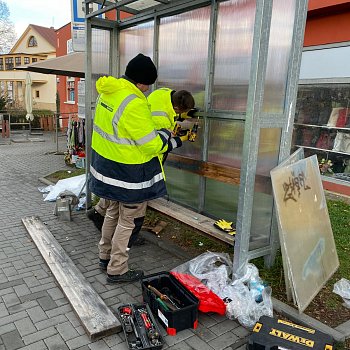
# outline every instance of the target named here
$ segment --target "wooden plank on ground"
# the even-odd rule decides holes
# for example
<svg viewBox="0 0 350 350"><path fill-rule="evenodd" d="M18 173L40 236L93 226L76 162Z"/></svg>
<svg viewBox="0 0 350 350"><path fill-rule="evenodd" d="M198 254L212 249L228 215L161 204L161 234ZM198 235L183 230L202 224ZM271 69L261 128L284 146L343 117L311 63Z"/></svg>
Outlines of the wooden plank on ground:
<svg viewBox="0 0 350 350"><path fill-rule="evenodd" d="M91 340L95 340L104 336L121 331L121 325L119 321L86 279L48 229L38 217L33 216L22 218L22 222L51 270L63 292L68 299L78 317Z"/></svg>
<svg viewBox="0 0 350 350"><path fill-rule="evenodd" d="M148 202L149 207L178 220L194 228L229 244L234 245L234 236L232 236L215 228L213 225L215 220L200 214L169 201L162 198L157 198L159 199L152 200Z"/></svg>

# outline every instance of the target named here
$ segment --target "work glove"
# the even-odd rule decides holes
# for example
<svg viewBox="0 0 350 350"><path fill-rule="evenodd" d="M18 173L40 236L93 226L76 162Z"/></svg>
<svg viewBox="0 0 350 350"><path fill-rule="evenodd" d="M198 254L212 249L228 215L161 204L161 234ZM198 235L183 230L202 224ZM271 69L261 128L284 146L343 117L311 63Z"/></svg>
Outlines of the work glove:
<svg viewBox="0 0 350 350"><path fill-rule="evenodd" d="M190 137L191 132L190 130L186 130L186 133L184 135L180 136L180 138L182 142L190 140L189 139L189 135Z"/></svg>
<svg viewBox="0 0 350 350"><path fill-rule="evenodd" d="M229 222L225 220L221 219L212 224L215 225L213 226L231 235L235 235L236 234L236 230L234 226L233 227L233 222Z"/></svg>

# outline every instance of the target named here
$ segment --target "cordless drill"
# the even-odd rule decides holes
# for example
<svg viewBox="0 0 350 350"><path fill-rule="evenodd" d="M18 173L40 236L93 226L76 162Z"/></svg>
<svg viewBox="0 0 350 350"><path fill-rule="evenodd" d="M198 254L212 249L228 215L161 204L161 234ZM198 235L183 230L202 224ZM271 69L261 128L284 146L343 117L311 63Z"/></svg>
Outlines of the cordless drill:
<svg viewBox="0 0 350 350"><path fill-rule="evenodd" d="M179 136L182 140L183 141L187 140L191 142L194 142L197 136L199 125L199 121L195 122L191 129L182 129L181 125L178 123L177 122L175 126L173 132L175 136Z"/></svg>

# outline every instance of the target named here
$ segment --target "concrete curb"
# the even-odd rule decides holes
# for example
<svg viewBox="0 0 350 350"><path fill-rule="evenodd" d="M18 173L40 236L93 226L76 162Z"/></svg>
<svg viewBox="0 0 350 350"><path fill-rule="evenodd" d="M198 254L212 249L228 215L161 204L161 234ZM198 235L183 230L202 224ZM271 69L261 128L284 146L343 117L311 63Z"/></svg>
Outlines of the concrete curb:
<svg viewBox="0 0 350 350"><path fill-rule="evenodd" d="M55 185L54 183L48 180L44 177L40 177L38 180L44 184L49 185L47 186L51 185Z"/></svg>
<svg viewBox="0 0 350 350"><path fill-rule="evenodd" d="M330 335L338 342L344 342L348 338L350 338L350 320L340 325L335 328L330 327L319 321L311 317L304 314L300 314L297 310L290 306L272 297L272 301L274 310L279 313L285 316L295 323L310 327ZM177 246L177 245L166 242L166 243L156 236L155 234L142 230L142 234L146 240L156 245L172 254L181 258L190 260L194 257ZM42 177L38 180L47 185L55 185L44 177Z"/></svg>

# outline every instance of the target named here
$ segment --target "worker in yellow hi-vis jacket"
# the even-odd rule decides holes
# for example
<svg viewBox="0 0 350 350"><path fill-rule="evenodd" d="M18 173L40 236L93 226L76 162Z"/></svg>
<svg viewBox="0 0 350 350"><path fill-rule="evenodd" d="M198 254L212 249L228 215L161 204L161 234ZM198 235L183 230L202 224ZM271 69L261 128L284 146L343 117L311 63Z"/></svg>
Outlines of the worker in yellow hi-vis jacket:
<svg viewBox="0 0 350 350"><path fill-rule="evenodd" d="M147 201L164 196L166 192L163 170L158 155L171 150L182 145L181 137L172 137L171 132L165 128L157 130L153 121L147 100L144 93L157 78L157 70L150 58L139 54L128 63L124 76L119 79L112 77L102 77L97 81L96 86L99 96L97 100L96 109L93 126L92 143L92 149L89 186L92 192L101 198L110 200L102 228L102 235L99 246L100 267L107 269L107 282L111 283L132 281L142 278L143 274L141 270L133 271L128 269L128 252L127 247L132 231L141 229L147 206ZM116 219L118 220L115 228Z"/></svg>

